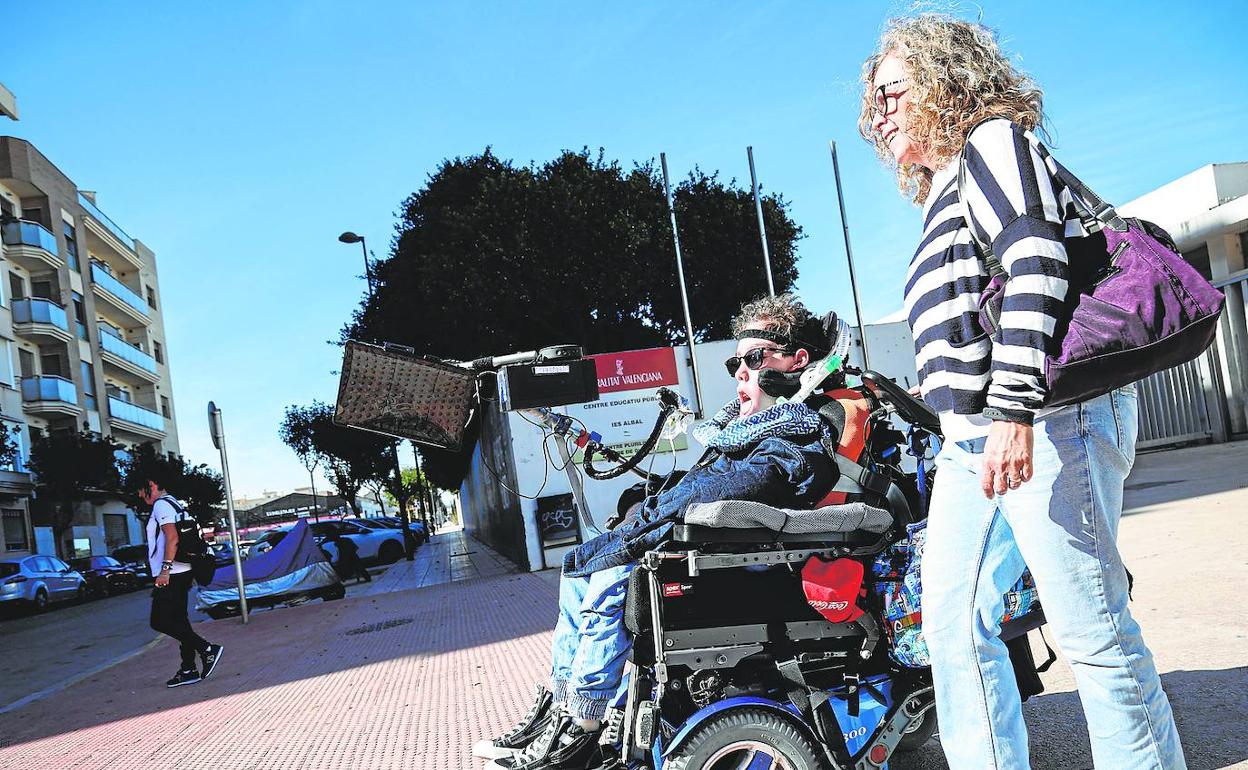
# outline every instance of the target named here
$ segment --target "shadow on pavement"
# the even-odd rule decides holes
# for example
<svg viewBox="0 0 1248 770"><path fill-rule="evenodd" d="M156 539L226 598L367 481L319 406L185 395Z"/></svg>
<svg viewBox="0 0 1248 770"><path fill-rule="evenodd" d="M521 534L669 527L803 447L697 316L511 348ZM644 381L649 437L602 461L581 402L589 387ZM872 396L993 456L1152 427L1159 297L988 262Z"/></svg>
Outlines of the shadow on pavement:
<svg viewBox="0 0 1248 770"><path fill-rule="evenodd" d="M1248 735L1243 728L1248 722L1248 666L1223 670L1183 670L1162 674L1163 689L1167 692L1174 711L1189 770L1219 770L1248 761ZM1092 768L1091 752L1084 713L1076 692L1062 692L1035 697L1023 705L1029 729L1032 770L1074 770ZM896 757L889 765L894 770L944 770L947 766L938 739L934 738L917 751Z"/></svg>
<svg viewBox="0 0 1248 770"><path fill-rule="evenodd" d="M206 721L218 721L226 710L245 720L251 703L259 710L272 708L272 691L288 683L324 678L322 687L341 689L337 692L319 691L317 683L297 689L307 700L300 707L323 712L331 729L335 713L356 689L357 700L372 690L399 681L419 682L426 661L451 652L479 656L470 650L500 643L520 644L527 658L532 650L549 649L545 634L554 628L558 575L517 574L446 584L423 589L306 605L255 615L246 627L235 619L196 624L196 629L204 638L226 645L217 673L198 684L169 689L163 684L177 669L178 653L172 640L163 640L155 649L32 704L0 716L0 767L18 767L18 760L38 759L48 751L98 754L100 735L124 729L98 730L102 726L125 722L130 745L147 730L152 730L176 708L179 724L194 723L196 714L219 713ZM368 665L367 674L357 677L334 675ZM523 637L543 635L527 646ZM422 697L414 691L407 701Z"/></svg>

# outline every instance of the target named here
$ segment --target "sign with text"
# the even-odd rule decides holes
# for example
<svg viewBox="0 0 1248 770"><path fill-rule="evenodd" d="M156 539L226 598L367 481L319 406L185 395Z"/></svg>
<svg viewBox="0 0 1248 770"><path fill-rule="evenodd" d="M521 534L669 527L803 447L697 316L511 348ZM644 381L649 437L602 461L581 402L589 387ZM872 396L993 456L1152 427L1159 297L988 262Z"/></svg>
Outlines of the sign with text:
<svg viewBox="0 0 1248 770"><path fill-rule="evenodd" d="M589 356L595 362L600 396L599 401L567 407L567 414L584 422L588 429L602 434L603 444L626 456L631 456L642 444L652 428L659 412L657 392L660 387L679 388L679 374L674 348L655 348ZM659 452L679 451L688 447L687 436L681 434L673 442L661 441L654 451ZM583 462L583 451L578 451L573 459L578 463Z"/></svg>

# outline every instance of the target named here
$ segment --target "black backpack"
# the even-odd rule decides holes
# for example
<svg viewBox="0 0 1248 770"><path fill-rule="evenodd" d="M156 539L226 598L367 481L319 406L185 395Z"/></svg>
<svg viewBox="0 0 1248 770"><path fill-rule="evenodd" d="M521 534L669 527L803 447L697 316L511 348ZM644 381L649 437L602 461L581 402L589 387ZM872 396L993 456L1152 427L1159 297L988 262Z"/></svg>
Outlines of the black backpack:
<svg viewBox="0 0 1248 770"><path fill-rule="evenodd" d="M178 543L173 560L190 565L193 577L202 587L211 583L216 570L215 559L209 550L208 545L203 539L197 522L176 499L169 495L158 499L168 502L179 514L174 523L178 536Z"/></svg>

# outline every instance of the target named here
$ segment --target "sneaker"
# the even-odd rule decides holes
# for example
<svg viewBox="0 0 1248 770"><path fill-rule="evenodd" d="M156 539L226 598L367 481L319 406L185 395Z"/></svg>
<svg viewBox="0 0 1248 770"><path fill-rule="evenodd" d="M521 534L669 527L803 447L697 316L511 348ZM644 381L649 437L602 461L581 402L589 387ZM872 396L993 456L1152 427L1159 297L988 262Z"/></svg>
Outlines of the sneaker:
<svg viewBox="0 0 1248 770"><path fill-rule="evenodd" d="M536 696L526 716L505 734L497 738L479 741L473 748L473 755L485 759L498 759L512 756L533 741L543 730L549 722L553 698L549 690L539 684L536 689Z"/></svg>
<svg viewBox="0 0 1248 770"><path fill-rule="evenodd" d="M561 727L571 719L557 706L550 709L544 726L538 735L519 751L510 756L493 760L485 765L485 770L518 770L526 768L547 755L558 737Z"/></svg>
<svg viewBox="0 0 1248 770"><path fill-rule="evenodd" d="M223 645L210 643L208 649L200 655L202 663L202 678L206 679L212 674L220 659L223 649Z"/></svg>
<svg viewBox="0 0 1248 770"><path fill-rule="evenodd" d="M619 708L609 708L603 723L603 727L599 743L604 746L619 746L621 742L622 732L625 714L624 710Z"/></svg>
<svg viewBox="0 0 1248 770"><path fill-rule="evenodd" d="M590 731L581 728L572 717L564 717L560 722L556 734L544 756L539 757L531 763L522 765L516 770L585 770L601 762L602 754L599 742L603 727Z"/></svg>
<svg viewBox="0 0 1248 770"><path fill-rule="evenodd" d="M171 688L189 684L193 684L201 681L201 677L198 671L193 668L188 670L179 670L172 679L167 681L167 687Z"/></svg>

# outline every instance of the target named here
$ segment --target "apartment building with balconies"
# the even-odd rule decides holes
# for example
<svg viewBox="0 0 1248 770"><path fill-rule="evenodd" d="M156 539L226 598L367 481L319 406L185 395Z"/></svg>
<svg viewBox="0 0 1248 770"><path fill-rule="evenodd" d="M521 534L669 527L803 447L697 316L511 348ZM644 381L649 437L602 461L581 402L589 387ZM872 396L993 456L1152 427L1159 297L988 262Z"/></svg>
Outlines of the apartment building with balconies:
<svg viewBox="0 0 1248 770"><path fill-rule="evenodd" d="M17 429L21 456L11 469L0 470L0 507L5 533L0 552L29 550L54 551L50 528L42 527L37 506L32 520L30 501L31 479L24 471L31 444L31 430L86 429L110 436L126 447L152 441L160 452L177 454L179 449L155 254L102 210L94 192L82 190L27 140L0 135L0 371L0 424ZM104 553L119 545L143 541L139 522L121 501L82 505L62 546L62 553ZM25 535L16 522L22 517Z"/></svg>

